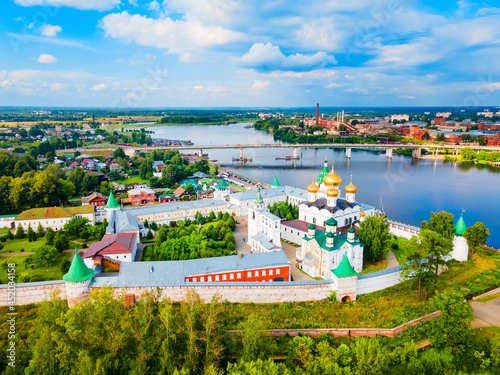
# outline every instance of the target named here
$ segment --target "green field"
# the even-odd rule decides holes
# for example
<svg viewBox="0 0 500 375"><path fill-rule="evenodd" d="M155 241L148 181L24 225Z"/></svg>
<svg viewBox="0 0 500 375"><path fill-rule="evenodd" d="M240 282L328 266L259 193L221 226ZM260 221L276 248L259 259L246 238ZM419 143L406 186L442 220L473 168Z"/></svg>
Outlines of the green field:
<svg viewBox="0 0 500 375"><path fill-rule="evenodd" d="M140 178L139 176L133 176L127 179L114 181L117 182L115 183L129 185L133 183L148 183L149 181L150 180Z"/></svg>
<svg viewBox="0 0 500 375"><path fill-rule="evenodd" d="M42 237L33 242L29 242L27 238L21 239L16 239L8 240L8 238L4 244L4 249L0 250L0 254L19 253L23 252L21 249L24 249L24 252L32 252L37 248L41 246L45 245L45 239ZM85 240L78 238L70 237L69 249L74 249L76 239L78 249L83 249L82 243L84 242L90 244L98 241L95 239L91 239Z"/></svg>
<svg viewBox="0 0 500 375"><path fill-rule="evenodd" d="M0 258L0 283L7 283L7 269L3 267L3 263L16 263L16 282L20 282L20 276L26 276L30 277L38 274L41 278L41 281L54 280L62 280L63 273L60 269L62 262L67 259L70 260L73 255L72 253L62 253L56 263L52 266L47 268L43 267L25 268L25 261L29 256L4 257ZM28 264L27 267L31 267L31 264Z"/></svg>

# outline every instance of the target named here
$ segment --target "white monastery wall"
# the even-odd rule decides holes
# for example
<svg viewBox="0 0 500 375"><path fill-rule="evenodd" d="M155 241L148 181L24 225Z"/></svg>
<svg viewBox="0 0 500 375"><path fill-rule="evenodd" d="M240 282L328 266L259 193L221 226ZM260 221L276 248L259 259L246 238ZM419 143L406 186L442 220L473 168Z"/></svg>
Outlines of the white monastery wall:
<svg viewBox="0 0 500 375"><path fill-rule="evenodd" d="M357 289L356 288L357 295L365 294L373 292L387 288L400 283L401 267L396 267L380 271L369 274L363 275L358 276Z"/></svg>

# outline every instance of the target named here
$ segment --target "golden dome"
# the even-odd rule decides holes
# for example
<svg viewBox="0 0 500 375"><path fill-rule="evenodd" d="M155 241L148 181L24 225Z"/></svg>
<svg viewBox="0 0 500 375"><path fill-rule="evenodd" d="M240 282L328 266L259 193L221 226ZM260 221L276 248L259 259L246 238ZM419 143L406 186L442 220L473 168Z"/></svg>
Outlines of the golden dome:
<svg viewBox="0 0 500 375"><path fill-rule="evenodd" d="M327 186L331 186L336 187L340 185L342 181L341 177L337 175L334 171L334 162L332 162L332 168L330 173L323 178L323 183Z"/></svg>
<svg viewBox="0 0 500 375"><path fill-rule="evenodd" d="M356 186L352 184L352 176L351 174L350 182L345 188L345 192L348 193L356 193L357 189L357 187Z"/></svg>
<svg viewBox="0 0 500 375"><path fill-rule="evenodd" d="M310 193L317 193L319 190L319 186L315 184L314 180L314 176L312 182L308 187L307 185L307 191Z"/></svg>
<svg viewBox="0 0 500 375"><path fill-rule="evenodd" d="M330 187L330 188L326 190L326 193L327 197L336 197L340 194L339 193L338 189L334 188L335 187Z"/></svg>
<svg viewBox="0 0 500 375"><path fill-rule="evenodd" d="M360 217L365 217L364 206L362 206L362 210L360 214Z"/></svg>

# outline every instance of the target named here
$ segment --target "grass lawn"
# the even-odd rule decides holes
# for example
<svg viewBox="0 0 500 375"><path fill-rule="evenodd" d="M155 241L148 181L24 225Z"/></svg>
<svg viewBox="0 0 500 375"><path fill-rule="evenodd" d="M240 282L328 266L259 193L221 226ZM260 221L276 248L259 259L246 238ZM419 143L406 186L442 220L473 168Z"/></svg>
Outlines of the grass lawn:
<svg viewBox="0 0 500 375"><path fill-rule="evenodd" d="M4 244L4 249L0 250L0 254L16 253L20 253L22 248L25 252L33 252L35 248L39 247L45 244L44 238L37 239L37 241L29 242L27 238L23 239L16 239L8 240L8 238Z"/></svg>
<svg viewBox="0 0 500 375"><path fill-rule="evenodd" d="M392 237L391 241L389 245L389 249L394 253L400 265L406 263L406 255L410 241L400 237L392 236ZM392 245L397 243L398 247L397 249L392 249Z"/></svg>
<svg viewBox="0 0 500 375"><path fill-rule="evenodd" d="M497 293L483 297L474 301L478 302L485 303L486 303L490 301L495 299L500 298L500 292Z"/></svg>
<svg viewBox="0 0 500 375"><path fill-rule="evenodd" d="M149 181L150 180L140 178L139 176L133 176L127 179L115 181L116 183L121 184L129 185L133 183L148 183Z"/></svg>
<svg viewBox="0 0 500 375"><path fill-rule="evenodd" d="M72 253L61 253L57 262L53 266L46 268L46 267L25 268L25 262L28 256L20 256L4 258L0 258L0 279L1 283L5 283L7 280L7 269L2 267L1 264L6 263L16 263L16 282L20 282L20 277L25 275L29 277L35 275L39 275L42 281L51 280L62 280L63 274L60 269L62 262L67 259L70 260L73 255Z"/></svg>
<svg viewBox="0 0 500 375"><path fill-rule="evenodd" d="M0 234L7 234L10 230L10 228L0 228Z"/></svg>
<svg viewBox="0 0 500 375"><path fill-rule="evenodd" d="M387 264L387 260L382 260L372 263L365 260L363 263L363 272L362 270L361 275L375 272L380 271L386 268Z"/></svg>

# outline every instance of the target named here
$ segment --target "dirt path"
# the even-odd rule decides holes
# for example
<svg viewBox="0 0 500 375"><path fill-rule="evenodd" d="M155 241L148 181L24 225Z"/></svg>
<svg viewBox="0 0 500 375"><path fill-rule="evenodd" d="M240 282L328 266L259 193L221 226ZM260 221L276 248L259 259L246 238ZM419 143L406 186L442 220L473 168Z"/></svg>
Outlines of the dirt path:
<svg viewBox="0 0 500 375"><path fill-rule="evenodd" d="M387 259L387 263L386 268L387 269L395 267L399 265L399 263L396 257L392 251L389 251Z"/></svg>

